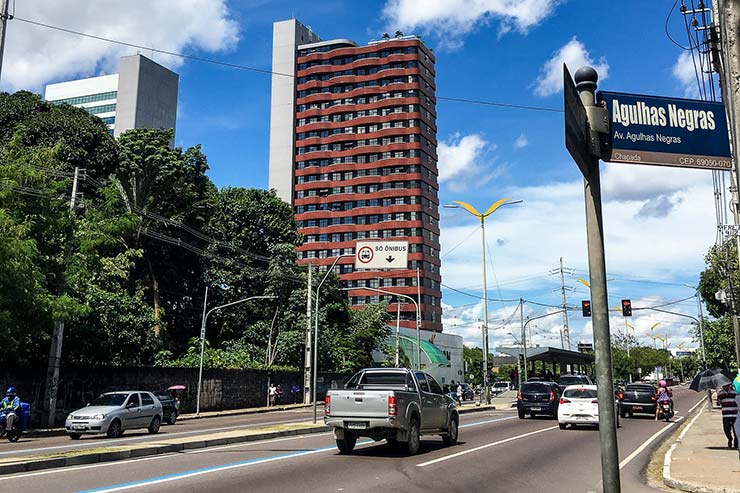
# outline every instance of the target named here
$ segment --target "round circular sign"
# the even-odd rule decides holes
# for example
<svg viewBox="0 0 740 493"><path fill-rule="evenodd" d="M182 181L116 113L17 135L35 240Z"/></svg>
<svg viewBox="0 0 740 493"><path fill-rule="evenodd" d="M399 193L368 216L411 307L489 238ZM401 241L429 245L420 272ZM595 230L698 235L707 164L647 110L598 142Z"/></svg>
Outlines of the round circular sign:
<svg viewBox="0 0 740 493"><path fill-rule="evenodd" d="M373 260L374 254L373 249L369 246L363 246L358 250L357 255L358 261L363 264L368 264Z"/></svg>

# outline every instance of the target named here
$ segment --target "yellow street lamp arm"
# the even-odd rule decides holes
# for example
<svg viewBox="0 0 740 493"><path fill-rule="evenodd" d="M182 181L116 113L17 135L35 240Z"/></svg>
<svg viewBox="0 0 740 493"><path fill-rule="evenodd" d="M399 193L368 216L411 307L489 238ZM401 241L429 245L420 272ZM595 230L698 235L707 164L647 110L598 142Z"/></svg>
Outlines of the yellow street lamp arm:
<svg viewBox="0 0 740 493"><path fill-rule="evenodd" d="M473 206L465 202L456 200L453 200L453 202L464 208L466 210L475 216L481 219L484 217L483 214L479 213Z"/></svg>
<svg viewBox="0 0 740 493"><path fill-rule="evenodd" d="M486 217L491 214L500 207L510 200L508 197L501 199L494 203L483 213L483 217Z"/></svg>
<svg viewBox="0 0 740 493"><path fill-rule="evenodd" d="M584 279L582 278L577 278L577 280L587 287L590 288L590 283Z"/></svg>

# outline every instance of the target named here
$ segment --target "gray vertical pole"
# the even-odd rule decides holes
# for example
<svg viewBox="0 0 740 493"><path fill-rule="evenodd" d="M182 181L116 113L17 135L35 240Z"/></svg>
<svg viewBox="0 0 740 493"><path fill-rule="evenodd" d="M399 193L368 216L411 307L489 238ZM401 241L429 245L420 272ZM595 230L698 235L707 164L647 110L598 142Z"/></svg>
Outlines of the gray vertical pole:
<svg viewBox="0 0 740 493"><path fill-rule="evenodd" d="M596 378L598 383L597 392L603 489L604 493L617 493L621 491L619 468L619 461L613 389L612 365L608 307L601 194L600 185L599 158L594 156L584 177L584 186L586 221L592 312ZM581 67L575 74L576 87L586 111L596 106L595 95L598 77L597 71L590 67Z"/></svg>
<svg viewBox="0 0 740 493"><path fill-rule="evenodd" d="M307 310L306 314L307 324L305 342L304 367L304 404L309 404L311 401L312 361L312 352L311 348L312 344L312 298L313 294L312 289L312 265L308 263L307 284Z"/></svg>
<svg viewBox="0 0 740 493"><path fill-rule="evenodd" d="M397 298L397 320L396 327L395 350L395 367L399 367L400 363L400 317L401 309L400 311L401 306L400 299Z"/></svg>
<svg viewBox="0 0 740 493"><path fill-rule="evenodd" d="M317 423L317 393L318 371L318 347L319 319L319 306L320 300L319 300L321 284L326 277L326 275L319 284L316 291L315 321L313 337L314 335L312 350L313 352L312 357L313 361L312 365L313 369L312 390L313 414L313 423ZM317 273L320 273L320 271L317 266ZM336 260L340 260L338 256Z"/></svg>
<svg viewBox="0 0 740 493"><path fill-rule="evenodd" d="M527 382L526 381L528 377L527 360L527 347L526 336L523 313L524 303L522 298L520 298L520 317L521 335L523 347L523 359L524 377L523 382Z"/></svg>
<svg viewBox="0 0 740 493"><path fill-rule="evenodd" d="M563 259L564 258L560 257L560 267L561 289L562 296L563 318L564 327L563 332L563 337L566 349L570 350L571 348L568 323L567 306L567 300L565 290L564 278L563 265Z"/></svg>
<svg viewBox="0 0 740 493"><path fill-rule="evenodd" d="M3 0L2 8L0 11L0 78L1 78L4 53L5 42L7 26L7 20L9 19L8 8L9 4L9 0Z"/></svg>
<svg viewBox="0 0 740 493"><path fill-rule="evenodd" d="M200 401L202 381L203 363L204 355L206 320L208 290L208 286L206 286L205 291L201 327L200 336L201 342L200 355L199 372L197 388L196 407L196 415L199 415L200 409Z"/></svg>
<svg viewBox="0 0 740 493"><path fill-rule="evenodd" d="M491 403L491 399L489 385L488 360L489 349L488 332L488 307L487 288L486 265L486 255L485 220L485 216L480 215L481 227L482 251L483 294L483 324L482 328L483 348L483 377L484 393L487 405Z"/></svg>
<svg viewBox="0 0 740 493"><path fill-rule="evenodd" d="M717 11L721 33L720 35L724 74L720 74L723 99L726 105L731 140L734 184L733 203L734 221L736 225L740 224L740 151L740 126L738 122L740 118L740 88L736 82L740 77L740 0L717 0ZM732 315L735 343L736 358L740 368L740 324L738 320L736 294L733 292ZM740 265L740 234L735 233L735 238L738 258L738 265Z"/></svg>
<svg viewBox="0 0 740 493"><path fill-rule="evenodd" d="M47 420L47 424L49 428L53 428L55 423L59 376L60 370L64 328L65 324L63 319L56 319L53 323L53 331L51 340L46 383L46 400L49 406ZM70 204L70 213L73 214L76 204L77 189L79 174L79 167L75 167ZM62 273L62 279L59 288L59 297L66 295L66 283L64 271ZM2 11L7 14L7 0L6 0ZM69 251L65 247L65 259ZM63 264L62 269L66 269Z"/></svg>
<svg viewBox="0 0 740 493"><path fill-rule="evenodd" d="M421 295L420 274L420 270L418 266L416 270L417 290L416 317L417 341L417 365L418 369L421 369L421 348L420 344L421 336L420 338L421 322Z"/></svg>

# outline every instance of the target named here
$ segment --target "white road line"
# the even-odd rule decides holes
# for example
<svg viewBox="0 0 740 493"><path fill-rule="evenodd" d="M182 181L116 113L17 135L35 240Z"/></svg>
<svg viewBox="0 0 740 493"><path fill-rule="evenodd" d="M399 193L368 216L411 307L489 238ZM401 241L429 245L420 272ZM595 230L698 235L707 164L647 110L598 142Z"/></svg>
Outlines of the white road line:
<svg viewBox="0 0 740 493"><path fill-rule="evenodd" d="M628 456L624 460L619 463L620 470L623 468L632 460L643 451L656 439L662 434L684 419L684 417L679 417L674 421L665 426L649 438L639 447Z"/></svg>
<svg viewBox="0 0 740 493"><path fill-rule="evenodd" d="M695 408L704 403L705 403L705 399L703 396L695 405L691 407L687 413L688 414L690 414Z"/></svg>
<svg viewBox="0 0 740 493"><path fill-rule="evenodd" d="M559 428L559 425L550 427L530 432L494 442L446 456L418 464L417 467L424 467L471 453L495 446L512 441Z"/></svg>

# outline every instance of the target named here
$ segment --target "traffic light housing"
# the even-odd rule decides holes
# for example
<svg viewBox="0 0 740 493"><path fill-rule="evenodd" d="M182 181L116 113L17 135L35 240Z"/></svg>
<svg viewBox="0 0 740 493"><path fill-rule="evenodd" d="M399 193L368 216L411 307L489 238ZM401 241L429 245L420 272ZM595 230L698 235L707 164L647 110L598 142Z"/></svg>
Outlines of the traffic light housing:
<svg viewBox="0 0 740 493"><path fill-rule="evenodd" d="M622 299L621 302L622 311L622 315L626 317L628 316L632 316L632 309L631 300L627 299Z"/></svg>
<svg viewBox="0 0 740 493"><path fill-rule="evenodd" d="M581 305L582 303L582 313L584 317L591 317L591 305L590 300L582 300Z"/></svg>

